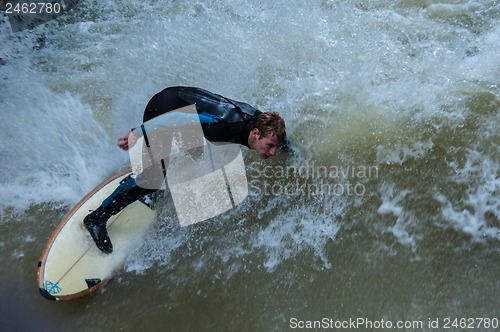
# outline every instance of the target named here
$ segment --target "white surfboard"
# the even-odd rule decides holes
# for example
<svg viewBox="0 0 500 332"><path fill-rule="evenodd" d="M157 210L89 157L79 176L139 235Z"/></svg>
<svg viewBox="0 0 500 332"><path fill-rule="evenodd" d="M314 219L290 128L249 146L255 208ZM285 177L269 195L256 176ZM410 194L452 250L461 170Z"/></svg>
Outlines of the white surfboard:
<svg viewBox="0 0 500 332"><path fill-rule="evenodd" d="M133 248L146 232L156 217L156 212L142 201L137 201L129 205L118 214L110 218L107 225L109 235L113 245L113 252L109 254L102 253L96 246L90 235L83 225L83 219L90 212L94 210L117 188L121 181L131 173L130 169L119 173L107 179L88 194L64 217L50 238L43 252L38 265L38 282L41 294L51 300L68 300L78 298L94 292L112 278L113 274L123 263L129 250Z"/></svg>

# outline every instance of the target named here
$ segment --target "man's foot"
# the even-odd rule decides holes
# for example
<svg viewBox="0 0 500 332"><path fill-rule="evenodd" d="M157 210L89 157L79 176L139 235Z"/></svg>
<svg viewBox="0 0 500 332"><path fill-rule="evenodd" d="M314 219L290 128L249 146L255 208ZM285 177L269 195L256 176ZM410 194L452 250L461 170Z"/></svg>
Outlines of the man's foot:
<svg viewBox="0 0 500 332"><path fill-rule="evenodd" d="M88 214L84 219L84 224L86 228L90 234L96 245L98 249L107 254L112 253L113 247L106 228L106 223L101 223L92 216L92 214Z"/></svg>

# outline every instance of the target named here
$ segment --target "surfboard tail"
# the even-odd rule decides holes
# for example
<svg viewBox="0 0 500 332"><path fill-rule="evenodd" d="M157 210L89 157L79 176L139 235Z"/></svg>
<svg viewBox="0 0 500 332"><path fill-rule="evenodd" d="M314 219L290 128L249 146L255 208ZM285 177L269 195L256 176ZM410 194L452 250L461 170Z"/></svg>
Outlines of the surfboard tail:
<svg viewBox="0 0 500 332"><path fill-rule="evenodd" d="M56 301L57 299L57 298L53 296L44 288L39 288L40 292L44 298L45 297L47 299L52 301Z"/></svg>
<svg viewBox="0 0 500 332"><path fill-rule="evenodd" d="M97 207L119 186L121 181L130 174L130 168L109 178L99 185L88 194L74 207L65 216L51 236L38 263L38 287L43 297L50 300L70 300L89 295L105 285L113 276L117 269L124 261L127 256L127 251L132 248L131 244L144 235L149 227L156 218L156 211L139 201L133 202L108 222L108 230L116 250L110 254L104 254L97 248L83 225L83 221L86 215Z"/></svg>

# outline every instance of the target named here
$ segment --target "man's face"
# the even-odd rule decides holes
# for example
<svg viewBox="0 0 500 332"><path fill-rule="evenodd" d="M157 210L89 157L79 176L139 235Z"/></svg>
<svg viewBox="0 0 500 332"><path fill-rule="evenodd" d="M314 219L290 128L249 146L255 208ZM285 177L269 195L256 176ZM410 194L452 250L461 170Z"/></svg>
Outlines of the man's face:
<svg viewBox="0 0 500 332"><path fill-rule="evenodd" d="M259 154L260 158L265 159L275 156L279 147L279 142L276 136L277 135L272 134L272 135L264 137L260 136L257 138L253 147L258 154Z"/></svg>

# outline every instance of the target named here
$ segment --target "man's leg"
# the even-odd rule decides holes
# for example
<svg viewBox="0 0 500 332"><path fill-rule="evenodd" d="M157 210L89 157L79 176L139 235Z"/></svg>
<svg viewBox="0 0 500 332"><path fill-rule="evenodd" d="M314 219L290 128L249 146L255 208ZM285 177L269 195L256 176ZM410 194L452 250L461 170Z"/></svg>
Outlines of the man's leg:
<svg viewBox="0 0 500 332"><path fill-rule="evenodd" d="M156 149L143 145L143 164L146 168L135 177L129 176L123 180L113 193L107 198L103 202L100 207L85 217L84 224L99 249L105 253L110 253L114 250L106 228L107 221L111 216L116 214L135 201L162 188L165 182L166 169L168 165L168 157L170 153L171 135L164 135L151 135L150 140ZM162 159L156 160L152 154L156 152L161 152L158 157ZM163 146L159 150L157 146ZM152 152L150 150L157 150Z"/></svg>
<svg viewBox="0 0 500 332"><path fill-rule="evenodd" d="M105 253L110 253L114 250L106 228L107 222L111 216L116 214L123 210L128 205L145 196L157 191L153 189L146 189L138 186L135 180L132 176L129 176L124 179L113 193L102 203L100 207L85 217L84 224L99 249Z"/></svg>

